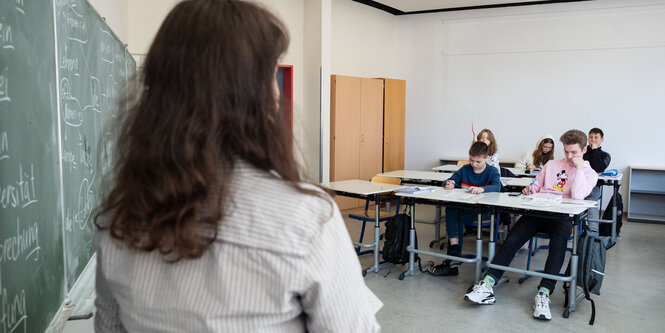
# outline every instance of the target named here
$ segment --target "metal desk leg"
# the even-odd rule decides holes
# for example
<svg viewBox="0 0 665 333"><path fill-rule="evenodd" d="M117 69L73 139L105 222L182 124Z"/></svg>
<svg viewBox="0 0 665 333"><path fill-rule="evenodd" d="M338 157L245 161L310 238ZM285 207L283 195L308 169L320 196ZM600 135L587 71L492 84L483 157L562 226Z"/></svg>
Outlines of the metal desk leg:
<svg viewBox="0 0 665 333"><path fill-rule="evenodd" d="M409 267L407 271L401 273L398 280L403 280L405 276L414 275L415 270L414 265L415 267L415 254L413 251L415 248L415 199L409 199L410 203L410 207L411 215L410 219L409 242L409 246L406 248L409 253Z"/></svg>
<svg viewBox="0 0 665 333"><path fill-rule="evenodd" d="M475 264L476 268L475 275L475 282L477 283L480 279L482 268L483 263L482 262L482 212L479 207L478 216L476 246L476 259L479 259Z"/></svg>
<svg viewBox="0 0 665 333"><path fill-rule="evenodd" d="M373 266L363 271L363 276L368 272L378 272L379 268L379 253L380 231L380 226L379 222L380 216L380 195L377 194L375 197L375 220L374 235L374 239L373 248L374 246L373 255Z"/></svg>
<svg viewBox="0 0 665 333"><path fill-rule="evenodd" d="M574 222L573 243L572 253L570 262L571 268L570 274L573 278L569 283L568 296L568 300L569 304L567 304L563 314L563 318L568 318L570 313L576 310L576 286L578 263L578 253L577 253L579 233L577 229L579 226L580 220L579 216L575 216Z"/></svg>
<svg viewBox="0 0 665 333"><path fill-rule="evenodd" d="M611 235L612 239L616 241L617 237L616 232L617 210L617 202L616 204L618 190L619 186L618 180L614 180L613 183L614 192L612 200L612 216L613 220L611 230Z"/></svg>

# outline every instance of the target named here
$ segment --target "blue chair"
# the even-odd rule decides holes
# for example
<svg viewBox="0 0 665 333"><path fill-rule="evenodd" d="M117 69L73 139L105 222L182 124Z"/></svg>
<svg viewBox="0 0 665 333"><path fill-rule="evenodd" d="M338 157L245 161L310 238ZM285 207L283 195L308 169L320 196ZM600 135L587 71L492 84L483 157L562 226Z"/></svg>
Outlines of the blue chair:
<svg viewBox="0 0 665 333"><path fill-rule="evenodd" d="M352 219L359 220L363 222L361 229L359 240L358 242L362 243L367 222L375 222L375 212L372 208L371 212L369 209L370 202L374 204L374 200L366 199L365 206L363 211L359 213L351 213L347 216ZM379 222L385 222L396 215L399 211L400 201L400 197L396 201L394 212L390 209L390 205L388 202L385 210L380 210ZM374 176L370 181L372 182L399 185L401 184L401 179L392 177L378 176ZM356 250L358 256L366 254L373 253L373 250L361 251L361 247L359 245Z"/></svg>

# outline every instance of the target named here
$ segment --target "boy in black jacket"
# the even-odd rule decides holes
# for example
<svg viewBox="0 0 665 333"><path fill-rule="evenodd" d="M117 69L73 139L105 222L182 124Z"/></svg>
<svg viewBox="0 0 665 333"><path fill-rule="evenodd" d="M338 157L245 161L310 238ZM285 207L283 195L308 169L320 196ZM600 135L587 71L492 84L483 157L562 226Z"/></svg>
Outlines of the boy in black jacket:
<svg viewBox="0 0 665 333"><path fill-rule="evenodd" d="M593 128L589 131L588 140L589 144L587 147L586 152L583 156L583 159L588 161L594 170L599 173L605 171L608 166L609 166L611 158L610 154L602 150L601 145L604 140L604 132L599 128ZM601 180L600 179L586 199L591 200L599 200L602 192ZM599 218L599 210L593 209L589 209L589 218ZM592 229L597 229L597 225L593 224L596 226L591 226Z"/></svg>

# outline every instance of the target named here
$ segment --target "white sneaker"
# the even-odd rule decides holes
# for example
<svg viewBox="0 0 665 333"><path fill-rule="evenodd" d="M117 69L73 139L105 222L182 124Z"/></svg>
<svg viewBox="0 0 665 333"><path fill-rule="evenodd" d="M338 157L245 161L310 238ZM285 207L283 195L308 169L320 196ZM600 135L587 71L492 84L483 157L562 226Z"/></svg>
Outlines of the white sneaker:
<svg viewBox="0 0 665 333"><path fill-rule="evenodd" d="M481 281L472 287L472 289L465 295L464 299L472 302L478 304L495 304L495 299L492 287L488 288L484 282L485 281Z"/></svg>
<svg viewBox="0 0 665 333"><path fill-rule="evenodd" d="M538 292L538 293L535 297L535 302L533 306L534 310L533 317L539 319L548 320L552 319L550 308L550 300L547 294L542 292Z"/></svg>

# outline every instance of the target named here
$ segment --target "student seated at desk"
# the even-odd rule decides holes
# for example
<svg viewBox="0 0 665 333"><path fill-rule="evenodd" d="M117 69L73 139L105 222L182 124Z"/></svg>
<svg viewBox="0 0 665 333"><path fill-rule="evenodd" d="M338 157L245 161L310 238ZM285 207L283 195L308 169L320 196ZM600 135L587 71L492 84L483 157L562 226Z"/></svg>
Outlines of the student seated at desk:
<svg viewBox="0 0 665 333"><path fill-rule="evenodd" d="M549 161L554 159L554 139L551 134L547 134L540 138L535 149L526 151L522 155L519 161L515 164L515 168L523 171L527 169L532 170L537 168L541 168Z"/></svg>
<svg viewBox="0 0 665 333"><path fill-rule="evenodd" d="M589 132L588 136L589 138L589 144L583 158L588 161L594 170L599 173L605 171L609 165L611 160L611 155L607 152L603 151L601 145L604 140L604 132L599 128L592 128ZM602 191L602 182L598 181L592 191L586 199L596 201L600 199ZM599 211L601 207L597 209L590 209L589 218L595 219L599 218ZM596 231L598 227L597 223L593 223L590 227Z"/></svg>
<svg viewBox="0 0 665 333"><path fill-rule="evenodd" d="M532 193L551 193L561 195L566 198L583 199L590 193L598 178L597 174L586 161L582 158L586 148L587 139L585 134L578 130L569 130L562 135L560 139L563 144L565 156L562 160L552 160L546 164L536 178L534 184L523 189L523 194L528 195ZM561 270L565 257L568 238L571 234L572 224L565 220L555 219L544 219L527 216L522 216L511 230L492 262L497 265L508 266L521 246L538 232L543 232L549 235L549 251L544 270L546 274L557 275ZM494 304L495 300L493 289L494 284L500 279L504 271L492 268L487 271L485 279L473 286L472 290L465 295L465 299L478 304ZM538 286L539 290L535 298L534 311L534 318L551 320L551 313L549 307L549 296L553 291L557 281L551 279L543 278Z"/></svg>
<svg viewBox="0 0 665 333"><path fill-rule="evenodd" d="M469 164L464 165L447 180L444 187L447 189L452 189L456 186L466 189L472 193L477 194L485 192L498 192L501 188L500 176L497 168L489 167L487 163L489 156L488 147L483 141L478 141L473 143L469 150ZM473 211L456 208L447 207L445 216L446 220L446 227L449 243L447 254L458 257L461 256L462 241L465 222L477 220L477 213ZM458 275L458 270L459 262L446 259L440 264L435 266L430 269L430 273L436 276L453 276Z"/></svg>
<svg viewBox="0 0 665 333"><path fill-rule="evenodd" d="M95 332L376 332L380 330L351 240L335 202L318 186L302 183L279 108L279 92L275 77L279 58L288 48L287 29L279 19L255 2L230 0L187 0L179 2L165 19L148 52L135 98L129 100L128 112L119 119L115 165L108 188L94 223L98 226L94 242L97 255Z"/></svg>

